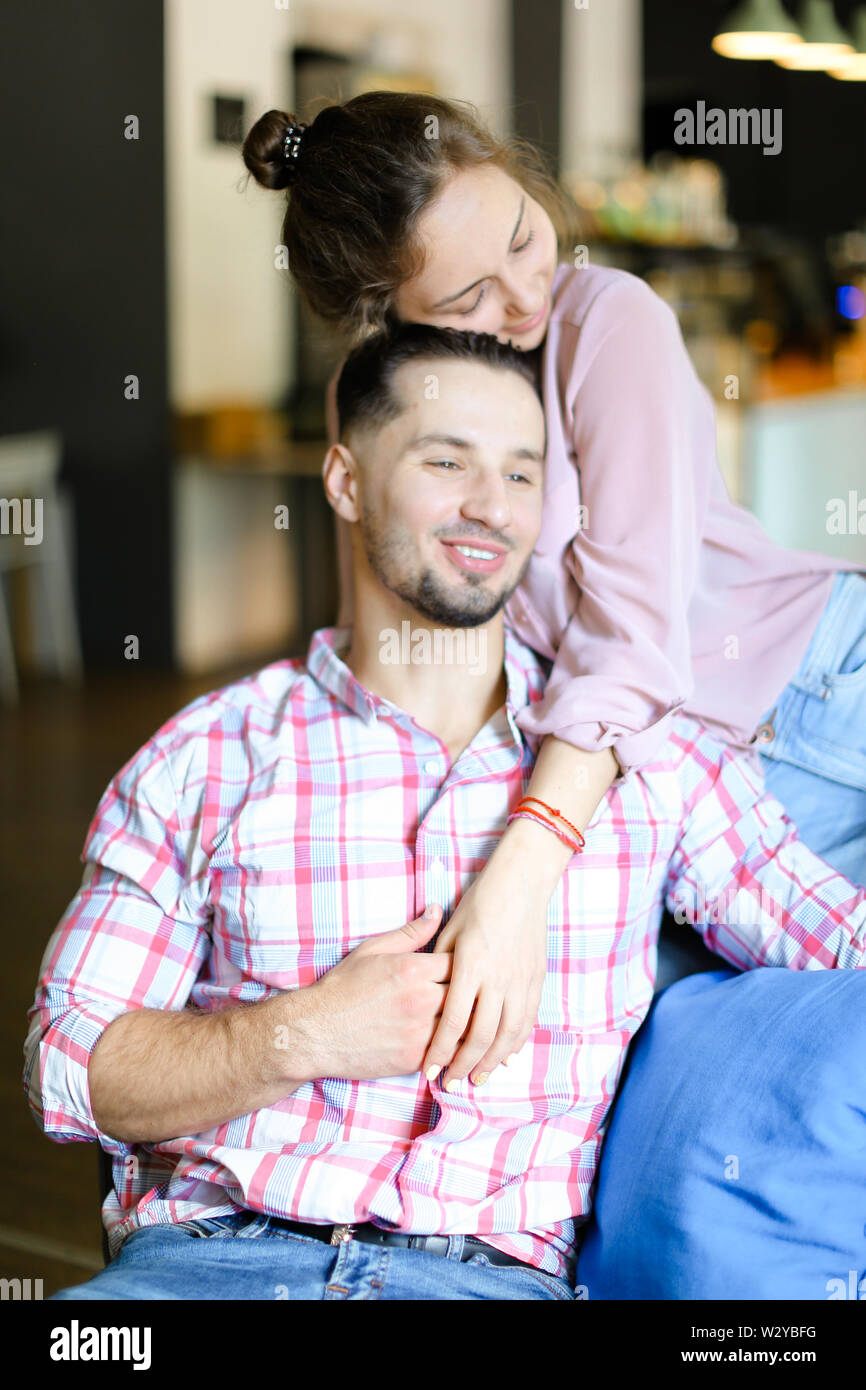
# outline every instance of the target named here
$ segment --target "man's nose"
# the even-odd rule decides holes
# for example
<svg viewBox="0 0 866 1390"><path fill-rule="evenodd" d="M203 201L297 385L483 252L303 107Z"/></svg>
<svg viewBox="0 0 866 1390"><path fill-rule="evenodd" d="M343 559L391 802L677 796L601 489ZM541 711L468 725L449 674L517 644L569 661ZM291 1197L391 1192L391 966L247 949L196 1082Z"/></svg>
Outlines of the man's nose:
<svg viewBox="0 0 866 1390"><path fill-rule="evenodd" d="M462 516L482 522L491 529L505 528L511 522L511 508L504 480L500 475L499 476L477 477L473 480L464 497L461 509Z"/></svg>

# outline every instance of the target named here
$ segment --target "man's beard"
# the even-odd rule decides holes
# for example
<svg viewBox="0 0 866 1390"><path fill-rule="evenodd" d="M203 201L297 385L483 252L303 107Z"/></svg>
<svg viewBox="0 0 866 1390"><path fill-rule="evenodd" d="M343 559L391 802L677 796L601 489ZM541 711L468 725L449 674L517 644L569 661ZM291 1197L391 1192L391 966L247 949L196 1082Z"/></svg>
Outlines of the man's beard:
<svg viewBox="0 0 866 1390"><path fill-rule="evenodd" d="M529 557L515 583L499 595L491 594L483 585L485 577L479 573L477 579L467 570L467 584L460 593L454 593L431 568L422 570L419 576L406 576L410 566L401 562L410 558L411 549L397 538L382 531L374 515L362 506L360 520L360 535L371 570L384 586L424 617L443 626L458 628L473 628L488 622L502 609L518 586L529 563Z"/></svg>

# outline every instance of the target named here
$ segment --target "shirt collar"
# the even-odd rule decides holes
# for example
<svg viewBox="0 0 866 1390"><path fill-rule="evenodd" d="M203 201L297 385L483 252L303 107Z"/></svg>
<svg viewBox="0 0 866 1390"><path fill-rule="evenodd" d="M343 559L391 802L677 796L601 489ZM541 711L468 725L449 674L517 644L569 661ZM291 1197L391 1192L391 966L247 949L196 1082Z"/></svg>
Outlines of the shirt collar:
<svg viewBox="0 0 866 1390"><path fill-rule="evenodd" d="M381 717L391 718L398 706L367 690L356 678L342 658L350 643L352 628L324 627L314 632L309 645L306 663L306 670L321 687L369 725ZM541 740L538 736L523 732L516 723L515 716L521 709L542 698L549 664L520 640L506 623L504 631L506 685L507 689L505 707L508 723L516 740L527 744L535 754Z"/></svg>

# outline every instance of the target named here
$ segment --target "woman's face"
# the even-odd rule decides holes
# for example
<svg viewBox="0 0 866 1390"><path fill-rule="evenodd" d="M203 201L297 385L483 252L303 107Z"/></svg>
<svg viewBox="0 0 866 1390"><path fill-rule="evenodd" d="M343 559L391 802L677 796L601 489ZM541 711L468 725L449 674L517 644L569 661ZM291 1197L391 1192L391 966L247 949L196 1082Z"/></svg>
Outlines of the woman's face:
<svg viewBox="0 0 866 1390"><path fill-rule="evenodd" d="M489 333L528 352L545 338L551 305L551 288L557 264L557 237L549 215L521 186L499 168L487 165L453 172L439 197L420 215L416 230L425 252L425 265L419 274L400 288L393 305L400 320Z"/></svg>

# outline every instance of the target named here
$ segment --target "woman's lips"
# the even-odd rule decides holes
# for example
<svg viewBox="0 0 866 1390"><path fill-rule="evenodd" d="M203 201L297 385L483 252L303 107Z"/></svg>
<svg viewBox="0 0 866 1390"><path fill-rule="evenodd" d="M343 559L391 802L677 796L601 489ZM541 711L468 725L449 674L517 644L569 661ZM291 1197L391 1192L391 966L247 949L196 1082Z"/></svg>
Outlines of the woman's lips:
<svg viewBox="0 0 866 1390"><path fill-rule="evenodd" d="M546 316L547 308L547 299L538 314L533 318L522 325L508 330L510 332L521 334L531 331L540 325Z"/></svg>
<svg viewBox="0 0 866 1390"><path fill-rule="evenodd" d="M490 560L483 560L478 557L464 555L457 549L457 545L461 544L476 550L493 550L484 543L467 541L458 543L442 542L451 561L461 569L475 572L488 573L493 573L499 570L504 564L507 558L507 552L496 553Z"/></svg>

